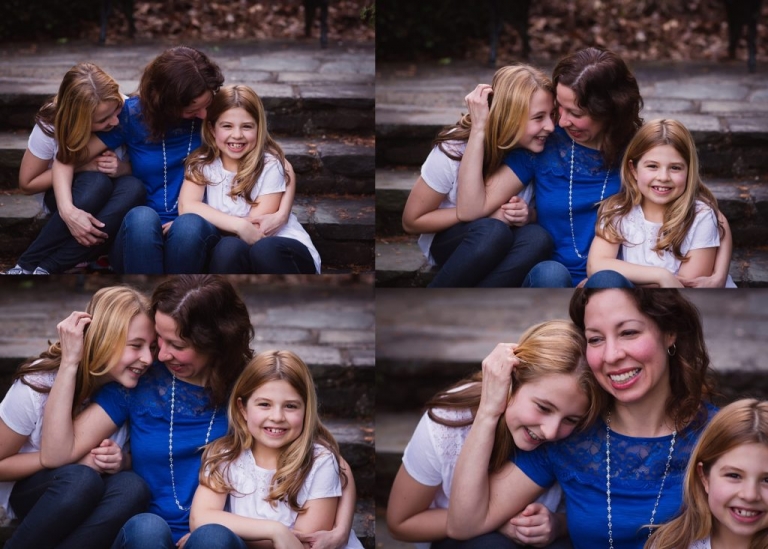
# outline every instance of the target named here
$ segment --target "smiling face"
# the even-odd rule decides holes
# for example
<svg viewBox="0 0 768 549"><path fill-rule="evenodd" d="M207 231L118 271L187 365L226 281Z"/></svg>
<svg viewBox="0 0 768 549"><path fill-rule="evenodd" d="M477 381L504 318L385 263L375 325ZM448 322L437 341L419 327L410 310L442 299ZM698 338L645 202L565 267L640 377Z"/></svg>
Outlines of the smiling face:
<svg viewBox="0 0 768 549"><path fill-rule="evenodd" d="M702 464L698 463L697 472L708 496L708 502L713 518L713 548L717 539L719 543L718 547L747 547L752 536L759 531L768 528L768 445L757 443L750 443L736 446L716 460L707 475L703 470Z"/></svg>
<svg viewBox="0 0 768 549"><path fill-rule="evenodd" d="M556 90L559 119L558 123L576 143L592 149L599 149L603 138L604 123L595 120L583 109L578 106L576 95L573 90L562 84L558 84Z"/></svg>
<svg viewBox="0 0 768 549"><path fill-rule="evenodd" d="M641 206L646 217L649 221L662 222L665 208L683 195L686 188L688 173L688 167L686 161L672 145L659 145L651 149L641 156L636 165L633 163L629 163L630 171L637 181L638 189L642 196Z"/></svg>
<svg viewBox="0 0 768 549"><path fill-rule="evenodd" d="M190 120L195 118L204 119L206 118L207 110L213 100L213 93L210 91L206 91L195 99L188 105L182 109L181 117L184 119Z"/></svg>
<svg viewBox="0 0 768 549"><path fill-rule="evenodd" d="M172 317L158 311L155 314L155 329L157 334L158 360L164 363L170 372L178 378L188 383L204 387L208 374L208 357L194 349L190 344L179 336L177 324Z"/></svg>
<svg viewBox="0 0 768 549"><path fill-rule="evenodd" d="M117 126L119 122L118 117L121 112L122 108L117 101L110 100L99 103L92 116L91 129L92 132L104 131L108 131Z"/></svg>
<svg viewBox="0 0 768 549"><path fill-rule="evenodd" d="M244 403L239 398L237 405L246 422L248 430L255 439L252 450L257 463L262 467L276 469L277 459L284 448L294 441L301 435L304 425L305 403L294 387L285 380L273 380L260 385Z"/></svg>
<svg viewBox="0 0 768 549"><path fill-rule="evenodd" d="M585 308L584 320L587 343L586 357L590 367L601 386L620 403L631 403L650 398L663 404L671 393L667 350L675 341L674 334L662 334L657 325L639 310L629 295L621 290L604 290L591 296Z"/></svg>
<svg viewBox="0 0 768 549"><path fill-rule="evenodd" d="M221 154L222 163L225 169L232 172L236 172L240 160L249 152L255 148L257 141L257 126L256 121L244 108L236 107L223 112L216 121L213 127L213 132L215 143Z"/></svg>
<svg viewBox="0 0 768 549"><path fill-rule="evenodd" d="M560 440L571 434L588 408L588 398L579 387L577 375L559 374L550 374L524 384L512 396L505 413L505 420L517 448L528 452L546 441Z"/></svg>
<svg viewBox="0 0 768 549"><path fill-rule="evenodd" d="M546 90L538 89L533 95L530 102L528 120L527 120L525 132L518 143L518 146L529 150L535 153L543 151L547 137L551 134L554 129L553 117L554 111L554 104L552 94Z"/></svg>
<svg viewBox="0 0 768 549"><path fill-rule="evenodd" d="M150 318L146 314L140 313L132 318L129 324L124 350L118 363L110 369L104 377L105 382L119 382L123 387L132 388L136 386L140 377L144 374L153 361L153 349L155 345L155 333L154 326Z"/></svg>

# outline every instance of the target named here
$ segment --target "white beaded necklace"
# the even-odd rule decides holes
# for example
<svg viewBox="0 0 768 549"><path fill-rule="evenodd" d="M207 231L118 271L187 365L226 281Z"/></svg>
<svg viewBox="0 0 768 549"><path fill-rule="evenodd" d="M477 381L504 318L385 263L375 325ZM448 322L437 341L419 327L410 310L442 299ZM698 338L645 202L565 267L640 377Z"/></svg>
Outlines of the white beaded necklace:
<svg viewBox="0 0 768 549"><path fill-rule="evenodd" d="M580 259L584 259L576 246L574 226L573 222L572 199L573 178L575 141L572 139L571 155L570 162L569 191L568 199L570 228L571 230L572 240L575 253ZM602 188L600 197L600 201L604 200L604 195L610 173L610 168L606 174Z"/></svg>
<svg viewBox="0 0 768 549"><path fill-rule="evenodd" d="M192 507L183 507L178 498L175 484L175 480L173 460L173 431L175 404L175 391L176 377L174 374L172 377L171 409L169 435L169 463L173 494L176 505L182 511L188 511ZM205 445L208 444L212 428L217 411L217 407L215 407L209 423L205 439Z"/></svg>
<svg viewBox="0 0 768 549"><path fill-rule="evenodd" d="M606 486L607 508L609 547L613 549L612 522L611 487L610 474L610 436L611 432L610 423L611 420L609 411L606 422ZM672 434L670 446L665 468L660 487L651 515L650 523L651 527L653 524L664 486L666 480L669 472L676 439L677 430L675 429ZM649 539L653 530L649 527Z"/></svg>
<svg viewBox="0 0 768 549"><path fill-rule="evenodd" d="M165 137L162 141L163 165L164 189L164 206L166 212L170 212L176 209L178 202L178 197L172 208L169 211L167 204L167 165L166 150ZM190 154L192 141L194 135L195 125L195 120L193 119L191 124L190 137L188 147L187 156Z"/></svg>

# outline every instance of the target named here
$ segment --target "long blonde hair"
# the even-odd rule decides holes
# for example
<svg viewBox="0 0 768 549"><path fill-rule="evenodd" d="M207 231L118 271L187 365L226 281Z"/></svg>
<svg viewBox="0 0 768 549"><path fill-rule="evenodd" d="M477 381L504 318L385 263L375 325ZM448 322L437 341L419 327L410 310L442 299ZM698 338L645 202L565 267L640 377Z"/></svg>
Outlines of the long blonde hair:
<svg viewBox="0 0 768 549"><path fill-rule="evenodd" d="M583 334L572 322L565 320L550 320L533 326L523 333L514 352L520 363L513 371L511 399L521 386L545 376L557 374L576 375L579 387L588 399L589 407L576 429L582 429L591 424L599 415L605 404L605 393L599 386L587 364L584 353L586 345ZM427 413L432 420L443 425L458 427L471 424L480 402L482 371L467 379L459 382L450 388L437 394L426 403ZM513 439L502 414L498 422L490 462L489 471L493 472L501 468L515 448ZM452 422L439 417L433 411L438 408L455 409L470 409L473 417L465 421Z"/></svg>
<svg viewBox="0 0 768 549"><path fill-rule="evenodd" d="M95 64L84 62L76 65L67 72L62 80L57 94L38 111L35 121L48 137L54 137L58 143L57 159L64 164L80 164L88 158L87 144L91 136L93 114L101 103L113 100L119 108L125 103L121 94L117 82Z"/></svg>
<svg viewBox="0 0 768 549"><path fill-rule="evenodd" d="M208 445L203 454L199 482L217 492L233 492L233 488L227 479L229 466L244 451L253 447L255 440L237 403L244 406L252 394L260 387L268 382L282 380L290 384L300 396L305 406L303 429L299 437L282 449L266 500L274 505L279 501L285 501L296 513L304 511L296 499L314 463L314 446L319 443L325 447L339 460L339 448L333 436L320 420L318 415L316 391L309 368L298 356L288 350L264 352L256 356L245 368L235 384L230 397L228 407L229 428L226 435ZM344 473L340 471L343 482L346 478Z"/></svg>
<svg viewBox="0 0 768 549"><path fill-rule="evenodd" d="M72 415L75 416L83 402L90 398L97 388L97 378L106 375L119 361L125 348L129 326L134 317L142 313L151 319L150 304L148 298L134 288L127 286L105 287L96 292L88 304L86 310L91 317L91 321L85 332L83 346L83 357L78 368ZM31 374L58 370L61 363L61 345L58 340L37 358L28 360L19 369L14 377L38 392L48 393L51 388L34 385L27 377Z"/></svg>
<svg viewBox="0 0 768 549"><path fill-rule="evenodd" d="M645 549L670 549L687 548L694 542L711 535L713 528L712 513L708 503L708 497L697 470L700 463L705 475L709 475L711 468L720 457L739 446L754 443L768 446L768 401L759 401L755 399L742 399L728 405L718 412L703 432L691 455L683 485L683 510L680 516L659 527L646 543ZM749 549L765 549L768 545L768 529L764 529L753 535Z"/></svg>
<svg viewBox="0 0 768 549"><path fill-rule="evenodd" d="M521 64L499 68L493 76L490 110L485 130L483 169L483 176L491 174L500 166L505 154L516 146L525 133L531 100L534 94L541 89L553 95L552 82L543 72L529 65ZM448 141L468 141L472 123L470 114L464 114L456 124L441 131L435 140L435 144L448 156L456 161L462 159L443 145Z"/></svg>
<svg viewBox="0 0 768 549"><path fill-rule="evenodd" d="M281 148L268 133L265 110L259 97L250 87L243 85L223 86L207 110L206 121L203 126L201 147L192 153L186 163L186 178L201 186L213 183L203 177L202 168L222 156L215 142L214 129L215 125L221 115L230 109L243 108L256 122L256 146L240 160L229 195L233 199L239 197L244 198L250 206L258 202L251 199L251 193L264 169L267 152L271 153L279 162L285 173L285 157Z"/></svg>
<svg viewBox="0 0 768 549"><path fill-rule="evenodd" d="M666 208L658 240L653 249L660 255L664 251L668 250L680 261L688 260L681 251L681 247L696 217L695 201L700 200L718 213L717 200L708 188L702 182L699 173L699 163L694 139L688 130L681 122L671 119L658 119L650 121L641 128L630 142L622 160L621 171L622 186L619 192L606 200L600 205L596 227L596 234L613 243L620 243L624 240L619 233L618 228L620 219L627 215L633 207L641 204L643 197L639 190L637 180L632 171L632 166L637 168L642 157L653 148L664 145L672 146L683 158L688 168L686 186L683 194ZM722 238L724 231L718 220L718 226Z"/></svg>

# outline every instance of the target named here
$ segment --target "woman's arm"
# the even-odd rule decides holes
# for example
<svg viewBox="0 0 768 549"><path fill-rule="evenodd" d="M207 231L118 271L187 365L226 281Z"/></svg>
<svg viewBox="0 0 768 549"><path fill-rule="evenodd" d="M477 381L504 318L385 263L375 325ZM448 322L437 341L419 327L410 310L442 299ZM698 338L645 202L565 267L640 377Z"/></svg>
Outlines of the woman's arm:
<svg viewBox="0 0 768 549"><path fill-rule="evenodd" d="M64 164L54 159L52 171L54 193L59 214L78 243L84 246L93 246L105 242L109 236L99 229L105 225L91 214L74 206L72 198L72 184L74 173L73 165Z"/></svg>
<svg viewBox="0 0 768 549"><path fill-rule="evenodd" d="M597 235L593 239L588 255L587 268L588 277L599 271L606 270L612 270L618 272L637 285L657 285L664 288L677 287L682 287L682 285L671 272L662 267L649 266L634 264L617 258L620 244L612 243Z"/></svg>
<svg viewBox="0 0 768 549"><path fill-rule="evenodd" d="M408 233L413 234L436 233L444 230L458 223L455 208L438 208L445 195L437 192L428 185L421 176L417 180L409 195L403 212L402 221L403 229Z"/></svg>
<svg viewBox="0 0 768 549"><path fill-rule="evenodd" d="M415 542L436 541L447 537L447 509L429 508L439 486L427 486L418 482L406 471L405 467L401 465L392 487L387 507L387 526L393 537L398 540Z"/></svg>

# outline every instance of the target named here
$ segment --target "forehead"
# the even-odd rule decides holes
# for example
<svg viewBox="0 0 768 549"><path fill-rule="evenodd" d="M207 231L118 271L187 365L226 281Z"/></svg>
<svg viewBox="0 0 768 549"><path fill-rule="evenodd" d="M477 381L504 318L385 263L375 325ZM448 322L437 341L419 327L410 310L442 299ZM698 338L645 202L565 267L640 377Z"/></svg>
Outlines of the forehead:
<svg viewBox="0 0 768 549"><path fill-rule="evenodd" d="M255 122L255 120L243 107L234 107L223 112L219 117L217 122L235 122L240 123Z"/></svg>
<svg viewBox="0 0 768 549"><path fill-rule="evenodd" d="M676 162L685 162L684 158L676 148L668 144L654 146L647 151L642 155L641 159L645 160L652 159L658 159Z"/></svg>
<svg viewBox="0 0 768 549"><path fill-rule="evenodd" d="M644 314L640 311L631 297L621 290L610 289L598 292L592 295L589 299L585 307L585 326L588 330L591 326L609 323L621 322L634 319L639 320L646 318Z"/></svg>
<svg viewBox="0 0 768 549"><path fill-rule="evenodd" d="M556 406L561 413L567 416L574 415L582 415L588 405L587 397L579 385L577 373L567 374L554 373L545 375L523 384L515 395L514 400L521 398L546 401Z"/></svg>
<svg viewBox="0 0 768 549"><path fill-rule="evenodd" d="M577 106L576 95L574 91L566 86L562 84L558 84L556 89L556 93L558 102L562 105L573 106Z"/></svg>
<svg viewBox="0 0 768 549"><path fill-rule="evenodd" d="M107 100L99 103L94 111L93 116L93 120L99 120L107 117L113 113L118 107L118 102L113 100Z"/></svg>
<svg viewBox="0 0 768 549"><path fill-rule="evenodd" d="M261 385L255 390L251 396L252 399L267 399L302 400L300 395L296 389L286 380L271 380Z"/></svg>
<svg viewBox="0 0 768 549"><path fill-rule="evenodd" d="M170 316L157 310L155 314L155 327L157 332L164 337L178 336L178 327L176 321Z"/></svg>
<svg viewBox="0 0 768 549"><path fill-rule="evenodd" d="M213 99L213 94L211 91L207 91L202 94L194 99L190 104L185 107L185 110L190 109L197 109L209 106Z"/></svg>

